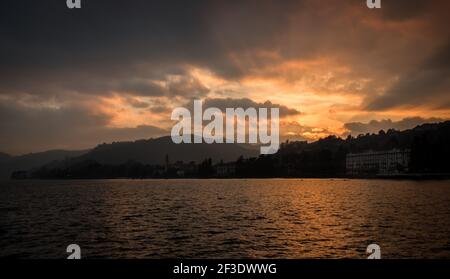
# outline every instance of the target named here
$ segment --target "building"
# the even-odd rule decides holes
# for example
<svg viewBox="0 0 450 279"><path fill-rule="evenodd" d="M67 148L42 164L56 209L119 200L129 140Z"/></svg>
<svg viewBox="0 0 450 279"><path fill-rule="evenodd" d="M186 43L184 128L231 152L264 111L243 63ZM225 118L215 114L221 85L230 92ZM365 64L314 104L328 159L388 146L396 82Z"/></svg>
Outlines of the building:
<svg viewBox="0 0 450 279"><path fill-rule="evenodd" d="M177 161L175 164L171 165L169 165L169 169L175 172L176 176L179 177L185 177L194 175L196 173L197 169L195 162L184 163L183 161Z"/></svg>
<svg viewBox="0 0 450 279"><path fill-rule="evenodd" d="M231 177L235 175L236 173L236 165L233 163L221 163L216 166L217 177Z"/></svg>
<svg viewBox="0 0 450 279"><path fill-rule="evenodd" d="M411 157L409 149L402 150L396 149L386 151L369 151L361 153L348 153L346 159L346 171L348 175L389 175L409 172L410 159Z"/></svg>

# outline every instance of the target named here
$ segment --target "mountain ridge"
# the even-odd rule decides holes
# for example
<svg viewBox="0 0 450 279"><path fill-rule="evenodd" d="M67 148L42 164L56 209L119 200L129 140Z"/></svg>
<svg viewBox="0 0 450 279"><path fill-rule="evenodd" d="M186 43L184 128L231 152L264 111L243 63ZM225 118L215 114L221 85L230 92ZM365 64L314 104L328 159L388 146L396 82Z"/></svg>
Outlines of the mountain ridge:
<svg viewBox="0 0 450 279"><path fill-rule="evenodd" d="M166 154L171 162L181 161L188 162L193 161L198 163L208 158L212 158L213 162L236 160L239 156L248 157L257 156L259 153L259 148L246 144L208 144L204 143L194 144L174 144L170 136L164 136L158 138L142 140L138 140L133 142L115 142L108 144L103 144L99 145L86 154L82 155L79 159L90 160L94 160L100 163L117 164L124 163L131 160L146 164L157 165L165 164Z"/></svg>
<svg viewBox="0 0 450 279"><path fill-rule="evenodd" d="M9 178L12 172L18 170L27 170L39 167L45 164L49 164L53 161L63 160L64 158L80 156L90 150L66 150L54 149L56 150L51 150L40 152L24 154L25 155L12 156L8 154L4 153L0 153L0 178Z"/></svg>
<svg viewBox="0 0 450 279"><path fill-rule="evenodd" d="M186 163L192 162L199 164L209 159L208 165L212 165L222 162L240 162L241 165L246 164L250 174L256 177L260 175L285 175L286 168L300 175L342 175L345 171L345 162L346 154L362 152L369 150L411 149L412 155L411 168L418 172L450 172L446 160L450 155L450 121L423 124L410 129L399 131L394 129L382 130L377 134L361 134L355 137L349 136L345 139L335 136L330 136L311 143L296 141L282 143L279 152L271 156L259 156L259 146L244 144L174 144L169 136L132 141L122 142L103 143L90 150L74 152L66 151L50 151L41 153L19 156L20 161L14 157L7 162L24 161L28 164L0 164L0 166L8 165L8 171L29 171L33 168L43 167L49 169L65 169L88 162L93 164L113 166L135 163L148 166L164 166L182 161Z"/></svg>

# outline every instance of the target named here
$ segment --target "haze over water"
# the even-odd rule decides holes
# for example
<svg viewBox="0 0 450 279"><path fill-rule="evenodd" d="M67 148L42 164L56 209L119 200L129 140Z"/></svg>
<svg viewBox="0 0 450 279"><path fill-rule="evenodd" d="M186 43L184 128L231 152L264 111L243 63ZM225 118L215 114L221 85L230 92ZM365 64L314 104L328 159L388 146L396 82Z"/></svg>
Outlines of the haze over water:
<svg viewBox="0 0 450 279"><path fill-rule="evenodd" d="M450 258L450 181L418 181L301 179L237 180L93 180L71 181L0 181L0 257L35 258L66 258L66 246L73 243L80 244L83 258L366 258L366 247L372 243L380 244L382 258Z"/></svg>

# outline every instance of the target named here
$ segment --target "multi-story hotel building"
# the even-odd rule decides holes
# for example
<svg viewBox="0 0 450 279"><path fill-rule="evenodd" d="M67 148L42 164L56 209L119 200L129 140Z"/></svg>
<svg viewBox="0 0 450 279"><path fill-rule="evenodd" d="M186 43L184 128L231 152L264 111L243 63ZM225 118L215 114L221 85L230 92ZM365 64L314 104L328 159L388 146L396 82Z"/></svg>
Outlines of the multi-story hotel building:
<svg viewBox="0 0 450 279"><path fill-rule="evenodd" d="M346 159L346 171L348 175L387 175L405 173L409 171L410 157L410 150L408 149L402 150L395 149L387 151L369 151L362 153L348 153Z"/></svg>

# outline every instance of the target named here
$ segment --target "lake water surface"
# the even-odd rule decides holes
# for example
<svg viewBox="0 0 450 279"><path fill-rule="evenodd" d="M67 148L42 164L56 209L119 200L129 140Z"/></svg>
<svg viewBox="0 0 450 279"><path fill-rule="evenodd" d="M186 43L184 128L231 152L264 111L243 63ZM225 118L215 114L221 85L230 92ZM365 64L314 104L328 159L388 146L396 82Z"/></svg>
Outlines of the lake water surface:
<svg viewBox="0 0 450 279"><path fill-rule="evenodd" d="M233 180L92 180L70 181L0 181L0 257L33 258L66 258L66 246L76 242L81 248L83 258L338 258L366 258L366 247L373 242L381 246L382 258L450 258L450 181L337 180L323 179L280 179L258 180L237 179Z"/></svg>

